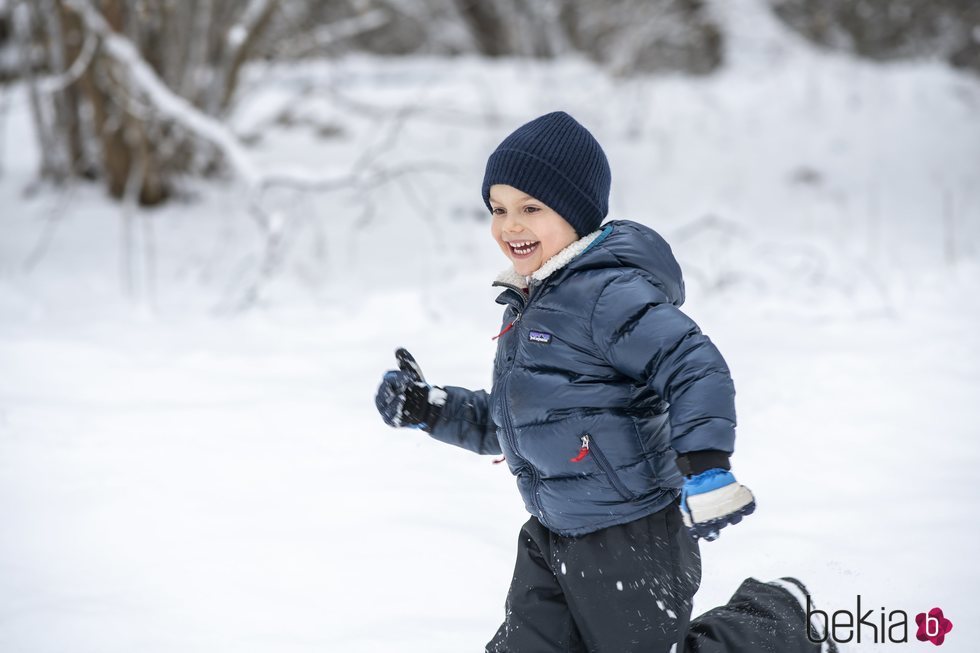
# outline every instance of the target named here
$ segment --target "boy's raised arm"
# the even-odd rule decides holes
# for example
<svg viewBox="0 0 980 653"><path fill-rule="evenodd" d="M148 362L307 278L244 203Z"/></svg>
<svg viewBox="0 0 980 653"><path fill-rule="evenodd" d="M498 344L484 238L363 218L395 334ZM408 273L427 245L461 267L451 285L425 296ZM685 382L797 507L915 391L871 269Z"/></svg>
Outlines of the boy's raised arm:
<svg viewBox="0 0 980 653"><path fill-rule="evenodd" d="M399 369L385 372L375 398L376 407L386 423L391 426L421 429L436 439L482 454L502 454L496 435L496 426L490 416L489 403L489 394L483 390L473 391L457 386L432 386L426 380L418 363L409 351L400 347L395 353Z"/></svg>

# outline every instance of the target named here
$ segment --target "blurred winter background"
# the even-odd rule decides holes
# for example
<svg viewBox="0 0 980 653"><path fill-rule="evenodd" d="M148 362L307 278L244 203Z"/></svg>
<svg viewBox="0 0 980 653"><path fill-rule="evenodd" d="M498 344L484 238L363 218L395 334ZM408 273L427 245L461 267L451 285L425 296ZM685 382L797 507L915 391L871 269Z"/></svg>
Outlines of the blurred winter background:
<svg viewBox="0 0 980 653"><path fill-rule="evenodd" d="M759 497L757 514L702 547L704 575L695 615L725 601L744 577L800 576L824 609L875 610L918 612L939 606L954 624L943 651L972 651L977 641L980 427L980 3L958 0L149 0L0 0L0 649L3 653L480 651L501 620L523 508L506 466L383 424L372 406L375 389L399 345L411 349L431 382L487 388L501 310L490 282L507 263L492 241L479 187L487 154L515 127L541 114L562 108L594 131L614 170L610 217L642 221L668 238L687 275L688 311L725 354L736 382L739 422L734 471ZM892 650L864 628L859 650Z"/></svg>

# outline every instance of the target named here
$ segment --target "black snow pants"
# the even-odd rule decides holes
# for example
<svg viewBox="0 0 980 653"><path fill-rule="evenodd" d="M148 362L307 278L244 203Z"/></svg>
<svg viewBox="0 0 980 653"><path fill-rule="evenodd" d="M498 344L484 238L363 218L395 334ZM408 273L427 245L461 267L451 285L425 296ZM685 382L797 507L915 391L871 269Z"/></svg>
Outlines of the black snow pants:
<svg viewBox="0 0 980 653"><path fill-rule="evenodd" d="M556 535L532 516L520 532L515 570L505 607L505 620L485 649L489 653L817 653L821 648L806 638L804 611L787 591L748 577L726 604L691 620L692 600L701 583L701 563L698 543L683 526L677 500L663 510L640 519L575 538Z"/></svg>

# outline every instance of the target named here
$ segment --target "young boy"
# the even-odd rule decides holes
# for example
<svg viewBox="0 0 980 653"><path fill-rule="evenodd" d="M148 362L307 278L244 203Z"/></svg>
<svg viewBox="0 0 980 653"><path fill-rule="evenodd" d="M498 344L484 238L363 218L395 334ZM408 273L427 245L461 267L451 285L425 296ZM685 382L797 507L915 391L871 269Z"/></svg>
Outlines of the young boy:
<svg viewBox="0 0 980 653"><path fill-rule="evenodd" d="M713 540L723 526L736 523L755 509L754 497L729 471L736 423L733 382L723 356L692 320L678 309L685 300L681 271L667 243L653 229L625 219L601 224L607 213L611 173L604 152L591 133L570 116L558 110L523 125L503 141L488 159L482 193L492 217L491 235L511 264L492 284L504 288L496 301L505 307L494 364L492 392L428 384L408 351L396 351L400 369L386 373L375 402L388 425L420 428L439 440L483 454L503 454L531 516L520 532L515 572L506 603L506 617L486 651L599 651L608 653L734 650L819 650L803 639L805 615L788 588L747 579L732 601L740 605L768 603L767 614L734 606L690 623L692 600L702 577L697 537ZM761 648L759 631L774 613L794 625L795 631L769 634L777 648Z"/></svg>

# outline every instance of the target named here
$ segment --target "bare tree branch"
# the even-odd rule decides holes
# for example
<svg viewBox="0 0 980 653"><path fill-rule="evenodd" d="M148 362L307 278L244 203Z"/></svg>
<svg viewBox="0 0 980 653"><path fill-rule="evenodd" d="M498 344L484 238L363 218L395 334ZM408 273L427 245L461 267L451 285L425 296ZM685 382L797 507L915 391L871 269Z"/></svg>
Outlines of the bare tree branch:
<svg viewBox="0 0 980 653"><path fill-rule="evenodd" d="M247 186L258 189L272 185L286 185L297 189L328 190L356 183L356 174L326 176L292 166L283 166L262 170L257 167L237 137L220 121L199 109L167 87L129 39L111 29L102 15L86 0L64 0L76 10L89 30L101 39L104 51L130 73L132 82L144 93L153 107L194 134L218 147L225 156L234 170Z"/></svg>
<svg viewBox="0 0 980 653"><path fill-rule="evenodd" d="M128 69L135 84L149 96L155 108L194 133L220 147L232 165L246 182L253 186L260 180L261 175L238 141L230 131L217 120L201 111L169 89L146 62L130 40L111 29L102 15L86 0L66 0L67 4L78 12L87 28L101 39L105 51L119 64Z"/></svg>
<svg viewBox="0 0 980 653"><path fill-rule="evenodd" d="M38 83L40 91L44 93L53 93L63 90L76 82L82 75L94 59L98 39L90 33L87 34L80 53L68 68L63 73L39 79Z"/></svg>
<svg viewBox="0 0 980 653"><path fill-rule="evenodd" d="M217 79L213 80L210 86L211 91L206 107L211 114L218 114L221 108L227 105L236 86L239 72L244 63L250 47L269 20L277 5L276 0L251 0L244 12L240 21L229 28L223 39L225 47L223 59L220 63Z"/></svg>
<svg viewBox="0 0 980 653"><path fill-rule="evenodd" d="M52 151L51 143L52 139L38 94L37 78L34 71L31 16L29 7L24 1L14 6L12 14L13 30L18 49L18 55L21 76L26 82L30 109L36 129L36 134L40 147L42 172L48 175L51 171L52 165L50 159Z"/></svg>
<svg viewBox="0 0 980 653"><path fill-rule="evenodd" d="M289 58L306 56L337 42L377 28L388 23L390 19L384 10L374 9L366 13L334 22L328 25L322 26L294 40L285 42L275 48L276 55Z"/></svg>

